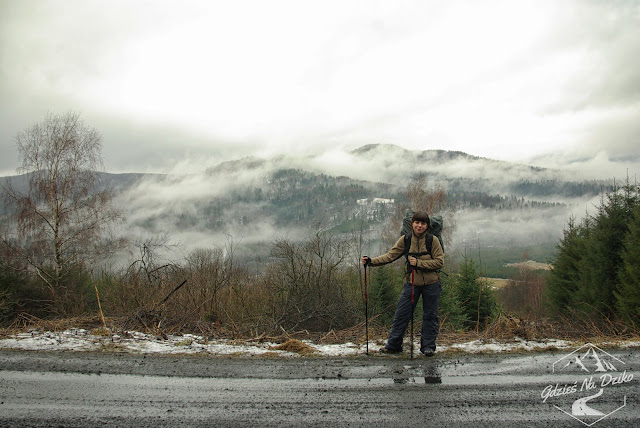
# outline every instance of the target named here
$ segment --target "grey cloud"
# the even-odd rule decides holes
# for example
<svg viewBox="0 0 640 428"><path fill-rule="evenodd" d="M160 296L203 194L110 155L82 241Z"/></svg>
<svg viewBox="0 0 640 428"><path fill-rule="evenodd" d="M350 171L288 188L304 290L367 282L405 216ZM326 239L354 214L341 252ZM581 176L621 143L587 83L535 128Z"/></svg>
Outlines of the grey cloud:
<svg viewBox="0 0 640 428"><path fill-rule="evenodd" d="M593 131L587 141L588 145L585 155L591 153L599 147L605 149L611 160L628 161L637 162L640 155L640 100L635 107L620 112L614 116L605 117L594 127Z"/></svg>
<svg viewBox="0 0 640 428"><path fill-rule="evenodd" d="M254 202L250 204L236 201L228 206L225 205L223 217L217 218L202 211L209 203L217 200L228 201L236 191L241 192L252 186L259 187L264 184L269 173L283 165L271 162L257 162L252 169L238 167L228 171L221 167L219 171L145 178L133 187L117 195L114 202L125 209L125 223L121 226L128 236L137 236L142 238L159 235L169 235L172 241L177 242L187 251L200 247L210 247L215 243L226 242L229 236L248 245L272 240L275 236L286 236L292 238L303 238L309 231L301 228L290 227L286 229L275 227L275 220L264 210L264 204ZM211 228L219 220L225 220L225 226L221 228ZM244 223L240 220L246 215L251 221ZM181 217L189 224L180 227ZM255 219L256 213L260 213L260 217Z"/></svg>
<svg viewBox="0 0 640 428"><path fill-rule="evenodd" d="M562 233L574 209L570 207L563 206L561 207L537 208L530 208L526 210L501 211L488 209L465 209L456 213L457 226L455 238L451 245L451 250L464 252L465 248L477 248L479 241L481 246L499 247L532 245L551 242L555 241L562 237Z"/></svg>
<svg viewBox="0 0 640 428"><path fill-rule="evenodd" d="M415 2L416 13L407 16L405 7L389 4L363 8L362 13L342 15L328 38L308 38L315 51L309 53L310 65L301 76L295 102L310 99L320 105L303 105L299 108L313 112L312 117L285 117L296 124L274 124L279 134L237 138L216 134L217 130L198 133L187 126L147 121L85 100L79 90L95 81L107 81L126 64L110 61L140 38L175 29L183 15L198 15L197 5L141 8L128 1L109 2L109 7L93 1L38 2L36 7L30 2L0 2L0 97L5 100L0 107L0 173L12 172L18 164L13 142L16 133L41 119L48 111L79 111L88 124L103 133L105 166L108 171L172 171L196 158L204 164L269 152L295 152L301 156L291 160L292 165L319 164L318 158L304 159L304 154L350 143L353 148L367 143L390 142L411 147L447 147L446 135L429 140L410 128L429 120L428 112L452 101L460 100L527 73L565 55L581 55L583 59L578 71L537 112L553 121L565 115L586 114L585 124L571 135L558 135L558 155L537 158L541 166L564 167L562 149L572 144L578 148L566 158L591 158L606 150L610 160L628 160L637 157L640 67L636 66L640 43L640 32L637 28L640 5L632 1L604 2L576 1L541 3L560 13L550 17L545 40L516 53L516 57L472 75L465 75L453 85L439 87L438 82L420 81L397 89L421 94L424 87L435 87L427 96L388 106L386 99L372 97L379 109L372 112L354 102L352 110L336 115L332 108L344 94L330 91L343 66L371 55L368 64L383 64L385 57L375 57L379 49L391 53L394 42L424 37L420 32L437 27L438 19L462 8L451 9L438 2ZM370 163L359 157L334 152L335 162L329 166L317 165L336 174L396 182L403 181L403 175L379 162ZM498 174L496 165L479 161L470 165L430 165L425 168L444 174L455 173L481 175L493 180ZM400 80L379 81L380 86L350 95L393 94ZM457 143L468 152L482 154L490 136ZM390 153L386 162L402 163L402 155ZM527 173L525 168L510 168L509 173L519 176ZM515 94L526 104L529 93ZM397 58L412 63L414 55ZM171 89L175 91L179 81L170 81ZM443 67L443 63L429 64L423 67ZM402 77L390 71L382 76ZM608 166L617 169L617 162L609 162ZM420 116L414 120L405 119L413 114ZM247 130L256 122L246 121ZM518 147L517 136L512 145Z"/></svg>
<svg viewBox="0 0 640 428"><path fill-rule="evenodd" d="M618 107L638 104L640 100L640 68L637 54L640 50L640 31L638 31L638 21L640 17L640 3L632 1L604 2L583 1L559 2L560 21L539 49L538 54L543 58L551 59L563 56L575 56L580 58L580 69L566 84L558 102L547 107L546 112L574 111L585 109Z"/></svg>
<svg viewBox="0 0 640 428"><path fill-rule="evenodd" d="M343 175L369 181L392 182L399 191L403 190L417 168L402 169L402 165L415 165L415 157L424 162L427 156L437 156L433 153L419 154L394 146L375 146L368 150L352 152L338 151L320 157L285 155L267 159L247 158L218 165L202 173L175 175L147 179L118 196L117 202L128 210L126 230L135 235L168 233L187 248L195 248L211 242L223 242L226 232L248 244L270 240L282 234L295 239L309 234L309 228L285 229L276 226L275 221L259 202L230 204L224 211L225 219L238 219L247 214L252 221L242 226L239 221L228 223L225 229L212 230L210 222L216 219L203 217L203 213L196 211L215 199L229 200L236 191L239 195L250 188L264 187L270 174L282 168L298 168L333 175ZM519 210L464 209L456 214L457 227L451 249L462 248L480 238L496 245L523 244L534 241L547 242L558 238L571 215L580 218L597 203L597 198L569 200L566 196L550 196L543 198L550 202L563 202L560 206ZM441 178L431 176L430 186L437 185L439 179L446 186L448 178L463 177L472 179L478 189L492 194L509 193L508 185L512 180L527 179L532 181L565 177L565 173L558 171L547 171L453 153L438 153L441 158L453 157L449 161L431 162ZM177 227L179 217L186 215L197 221L186 228Z"/></svg>

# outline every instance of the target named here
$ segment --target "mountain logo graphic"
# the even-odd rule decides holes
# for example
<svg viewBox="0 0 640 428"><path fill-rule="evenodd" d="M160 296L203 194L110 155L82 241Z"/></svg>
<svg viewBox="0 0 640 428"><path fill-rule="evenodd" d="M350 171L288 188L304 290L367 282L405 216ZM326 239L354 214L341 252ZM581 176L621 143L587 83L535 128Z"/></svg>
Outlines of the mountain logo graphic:
<svg viewBox="0 0 640 428"><path fill-rule="evenodd" d="M557 402L553 407L589 427L627 406L627 396L616 395L616 389L610 387L614 383L602 382L602 379L619 379L623 382L632 381L633 375L626 376L625 362L594 345L588 343L559 359L553 363L553 373L562 373L563 375L580 376L573 385L569 384L562 389L562 393L567 400ZM619 397L617 408L612 408L611 402L616 402ZM571 396L576 393L579 397ZM599 378L601 385L597 385ZM620 369L625 369L622 374Z"/></svg>
<svg viewBox="0 0 640 428"><path fill-rule="evenodd" d="M589 343L582 346L571 353L554 362L553 367L553 372L576 370L581 372L592 373L602 373L612 371L618 371L617 366L624 365L624 362L612 355L592 344Z"/></svg>

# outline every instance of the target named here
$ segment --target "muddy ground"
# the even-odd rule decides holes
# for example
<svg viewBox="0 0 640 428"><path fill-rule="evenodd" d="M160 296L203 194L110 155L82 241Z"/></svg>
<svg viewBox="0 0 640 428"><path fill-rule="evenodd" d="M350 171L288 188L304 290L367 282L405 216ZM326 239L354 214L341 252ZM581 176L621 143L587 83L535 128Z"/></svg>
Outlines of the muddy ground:
<svg viewBox="0 0 640 428"><path fill-rule="evenodd" d="M640 416L637 381L640 358L636 349L609 351L624 364L625 379L603 388L604 394L593 401L604 416L571 417L571 403L577 394L562 396L559 387L581 382L576 373L554 373L554 363L567 353L469 355L465 354L409 359L407 355L391 356L374 355L343 358L240 358L201 356L136 355L123 353L0 351L0 427L34 426L110 427L115 426L191 426L195 427L288 426L422 426L434 424L467 427L594 426L637 426ZM556 396L543 401L543 390L556 387Z"/></svg>

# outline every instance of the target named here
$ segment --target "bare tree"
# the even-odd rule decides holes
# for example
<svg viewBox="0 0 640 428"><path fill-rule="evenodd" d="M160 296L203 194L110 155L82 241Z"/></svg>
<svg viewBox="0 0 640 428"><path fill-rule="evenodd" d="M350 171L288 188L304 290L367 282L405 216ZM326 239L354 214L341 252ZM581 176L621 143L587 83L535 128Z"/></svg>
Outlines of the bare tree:
<svg viewBox="0 0 640 428"><path fill-rule="evenodd" d="M98 256L105 247L100 245L106 227L119 219L122 214L111 206L112 194L107 190L100 190L98 170L102 167L101 150L101 136L96 129L87 127L77 113L71 112L64 114L48 114L43 121L17 134L16 143L23 165L17 170L29 180L26 190L17 190L8 179L3 186L5 198L13 210L13 227L3 231L1 239L11 251L13 256L20 259L41 278L55 303L66 294L65 280L77 267L86 266Z"/></svg>
<svg viewBox="0 0 640 428"><path fill-rule="evenodd" d="M427 177L423 174L419 174L415 179L408 184L405 196L407 203L399 203L396 208L396 212L390 219L383 231L383 238L388 245L395 243L399 237L400 230L407 210L419 211L425 211L428 215L441 214L446 224L443 233L443 237L445 241L450 241L453 233L456 227L455 216L455 208L448 203L446 192L440 184L433 184L428 182Z"/></svg>
<svg viewBox="0 0 640 428"><path fill-rule="evenodd" d="M274 326L280 325L290 329L303 328L316 331L324 331L335 328L342 328L355 317L348 280L342 268L348 263L353 243L349 240L336 237L323 232L317 231L313 236L301 242L295 242L285 239L276 239L273 245L271 255L275 261L269 265L265 279L265 285L268 289Z"/></svg>

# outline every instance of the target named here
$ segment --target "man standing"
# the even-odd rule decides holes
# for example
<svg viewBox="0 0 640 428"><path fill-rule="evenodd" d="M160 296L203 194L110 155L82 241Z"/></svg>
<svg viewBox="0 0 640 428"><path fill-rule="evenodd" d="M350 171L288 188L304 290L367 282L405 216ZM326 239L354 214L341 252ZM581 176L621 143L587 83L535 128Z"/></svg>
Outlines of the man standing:
<svg viewBox="0 0 640 428"><path fill-rule="evenodd" d="M397 353L402 351L403 338L420 296L422 296L423 308L423 316L420 351L425 355L429 357L434 355L436 348L436 340L439 329L438 307L441 290L440 271L444 264L444 254L438 238L428 232L430 224L429 216L424 212L417 211L411 218L412 232L400 238L386 254L372 258L364 255L361 260L363 264L370 266L378 266L393 262L404 255L407 263L407 271L402 292L398 302L392 326L386 346L380 349L380 352L391 353Z"/></svg>

